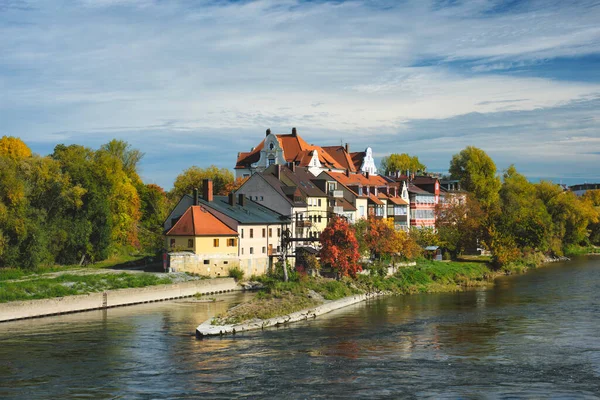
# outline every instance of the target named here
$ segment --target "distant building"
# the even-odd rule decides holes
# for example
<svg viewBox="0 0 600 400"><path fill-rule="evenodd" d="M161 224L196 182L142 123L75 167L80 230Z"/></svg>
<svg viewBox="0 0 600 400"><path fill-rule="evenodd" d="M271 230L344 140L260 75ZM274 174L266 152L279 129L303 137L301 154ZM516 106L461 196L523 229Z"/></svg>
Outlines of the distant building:
<svg viewBox="0 0 600 400"><path fill-rule="evenodd" d="M344 172L346 170L353 172L368 172L376 175L376 168L371 149L367 148L364 152L350 153L348 146L334 146L322 147L309 144L297 134L297 129L293 128L291 134L273 134L270 129L267 129L265 138L249 152L242 152L238 153L235 169L237 178L249 177L256 172L261 172L272 165L293 166L305 168L315 176L324 171Z"/></svg>
<svg viewBox="0 0 600 400"><path fill-rule="evenodd" d="M290 224L289 218L243 196L245 195L213 196L212 181L205 181L203 185L204 190L202 197L198 197L196 190L193 196L187 195L182 197L165 222L167 248L177 251L183 250L194 253L196 258L185 257L186 262L183 270L211 276L226 276L230 267L239 266L247 276L264 274L277 256L281 253L281 236Z"/></svg>
<svg viewBox="0 0 600 400"><path fill-rule="evenodd" d="M569 186L569 190L573 192L578 196L582 196L584 194L589 190L600 190L600 183L583 183L585 184L580 184Z"/></svg>

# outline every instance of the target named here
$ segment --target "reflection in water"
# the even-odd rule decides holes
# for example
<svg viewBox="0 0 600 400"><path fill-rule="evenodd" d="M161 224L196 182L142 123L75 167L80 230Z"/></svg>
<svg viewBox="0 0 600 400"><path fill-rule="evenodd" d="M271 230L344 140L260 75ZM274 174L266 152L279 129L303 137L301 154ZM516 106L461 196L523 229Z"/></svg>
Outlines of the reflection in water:
<svg viewBox="0 0 600 400"><path fill-rule="evenodd" d="M0 398L55 398L78 397L109 398L194 398L198 397L299 398L390 398L407 397L444 398L538 398L542 397L595 398L600 395L600 292L600 258L546 267L523 276L500 278L494 288L456 293L381 298L333 312L329 316L284 328L240 334L230 337L196 340L193 334L196 325L242 300L243 294L218 296L221 301L204 303L177 301L10 323L0 325Z"/></svg>

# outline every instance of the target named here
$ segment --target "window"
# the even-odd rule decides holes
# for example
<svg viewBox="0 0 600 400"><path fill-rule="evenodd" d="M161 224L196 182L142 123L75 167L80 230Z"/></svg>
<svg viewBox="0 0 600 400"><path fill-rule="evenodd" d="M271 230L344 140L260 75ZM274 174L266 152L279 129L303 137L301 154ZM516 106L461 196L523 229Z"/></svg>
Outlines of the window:
<svg viewBox="0 0 600 400"><path fill-rule="evenodd" d="M250 233L249 237L252 238L253 238L253 229L250 229Z"/></svg>
<svg viewBox="0 0 600 400"><path fill-rule="evenodd" d="M274 149L274 144L272 143L269 144L269 149L272 150Z"/></svg>
<svg viewBox="0 0 600 400"><path fill-rule="evenodd" d="M193 248L193 239L188 239L188 248Z"/></svg>
<svg viewBox="0 0 600 400"><path fill-rule="evenodd" d="M328 182L328 191L330 192L334 192L332 191L336 190L336 183L334 182Z"/></svg>
<svg viewBox="0 0 600 400"><path fill-rule="evenodd" d="M274 165L275 163L275 158L272 157L268 159L268 165L271 166L269 165Z"/></svg>
<svg viewBox="0 0 600 400"><path fill-rule="evenodd" d="M228 261L223 261L223 264L226 265L228 264Z"/></svg>
<svg viewBox="0 0 600 400"><path fill-rule="evenodd" d="M241 229L241 238L244 238L244 231L245 230Z"/></svg>
<svg viewBox="0 0 600 400"><path fill-rule="evenodd" d="M204 265L206 265L210 264L210 260L203 260Z"/></svg>
<svg viewBox="0 0 600 400"><path fill-rule="evenodd" d="M262 201L264 200L264 196L260 196L259 200Z"/></svg>
<svg viewBox="0 0 600 400"><path fill-rule="evenodd" d="M266 252L266 247L263 246L262 249L262 253L265 254Z"/></svg>
<svg viewBox="0 0 600 400"><path fill-rule="evenodd" d="M318 222L321 223L322 221L322 217L320 214L318 217Z"/></svg>
<svg viewBox="0 0 600 400"><path fill-rule="evenodd" d="M266 230L264 227L262 230L262 237L265 238L266 236Z"/></svg>
<svg viewBox="0 0 600 400"><path fill-rule="evenodd" d="M318 206L320 207L322 204L322 199L318 199Z"/></svg>
<svg viewBox="0 0 600 400"><path fill-rule="evenodd" d="M281 236L281 228L278 228L277 231L277 236Z"/></svg>
<svg viewBox="0 0 600 400"><path fill-rule="evenodd" d="M244 253L244 248L242 248L241 251L241 255L245 254Z"/></svg>
<svg viewBox="0 0 600 400"><path fill-rule="evenodd" d="M269 228L269 237L272 237L272 228Z"/></svg>
<svg viewBox="0 0 600 400"><path fill-rule="evenodd" d="M360 217L364 217L365 215L365 211L364 206L359 206L359 215Z"/></svg>
<svg viewBox="0 0 600 400"><path fill-rule="evenodd" d="M237 240L234 238L232 238L227 240L227 246L229 247L233 247L237 246Z"/></svg>
<svg viewBox="0 0 600 400"><path fill-rule="evenodd" d="M246 178L250 177L250 174L248 174L244 173L243 176L243 178Z"/></svg>
<svg viewBox="0 0 600 400"><path fill-rule="evenodd" d="M173 239L170 239L170 247L175 247L175 239L171 238Z"/></svg>
<svg viewBox="0 0 600 400"><path fill-rule="evenodd" d="M280 246L277 246L276 250L278 254L281 250L280 249Z"/></svg>
<svg viewBox="0 0 600 400"><path fill-rule="evenodd" d="M253 247L250 247L249 252L250 254L254 254Z"/></svg>
<svg viewBox="0 0 600 400"><path fill-rule="evenodd" d="M213 247L219 247L219 239L213 239Z"/></svg>

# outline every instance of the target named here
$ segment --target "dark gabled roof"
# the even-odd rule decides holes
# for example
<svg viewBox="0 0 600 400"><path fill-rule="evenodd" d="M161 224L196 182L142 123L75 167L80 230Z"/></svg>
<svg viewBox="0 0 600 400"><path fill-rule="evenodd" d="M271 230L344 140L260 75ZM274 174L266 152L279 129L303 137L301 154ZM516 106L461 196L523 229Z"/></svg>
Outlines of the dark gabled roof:
<svg viewBox="0 0 600 400"><path fill-rule="evenodd" d="M268 173L261 172L253 174L262 178L286 200L291 206L296 207L306 207L307 205L305 201L296 201L294 194L297 188L289 186L287 186L278 179L273 175Z"/></svg>
<svg viewBox="0 0 600 400"><path fill-rule="evenodd" d="M344 169L348 169L352 172L356 172L355 166L350 154L346 152L346 147L342 146L322 146L323 150L324 150L336 160L340 166Z"/></svg>
<svg viewBox="0 0 600 400"><path fill-rule="evenodd" d="M293 171L287 167L283 166L274 166L276 167L280 167L280 173L283 178L289 180L296 187L304 194L309 197L326 197L327 195L316 186L311 180L316 178L309 172L304 168L297 168Z"/></svg>
<svg viewBox="0 0 600 400"><path fill-rule="evenodd" d="M407 187L409 193L417 194L428 195L434 196L434 194L420 188L411 183L409 183Z"/></svg>
<svg viewBox="0 0 600 400"><path fill-rule="evenodd" d="M209 202L203 199L198 200L204 207L215 210L220 213L236 221L240 224L272 224L289 223L289 218L285 217L278 213L260 204L246 198L243 208L237 201L235 205L230 205L228 196L214 196L213 201Z"/></svg>

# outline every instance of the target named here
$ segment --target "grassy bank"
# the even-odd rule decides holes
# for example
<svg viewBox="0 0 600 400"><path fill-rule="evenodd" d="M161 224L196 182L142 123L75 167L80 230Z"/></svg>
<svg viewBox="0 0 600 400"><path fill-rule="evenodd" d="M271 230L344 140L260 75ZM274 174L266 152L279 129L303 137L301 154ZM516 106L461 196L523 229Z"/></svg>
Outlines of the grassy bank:
<svg viewBox="0 0 600 400"><path fill-rule="evenodd" d="M490 285L495 277L505 273L501 271L492 271L485 262L434 262L422 260L415 266L402 267L393 276L387 277L361 275L354 279L345 278L339 281L323 278L298 277L293 281L287 283L268 277L258 278L266 287L259 291L255 299L237 306L218 316L212 323L216 325L234 324L255 319L266 319L284 315L321 304L328 300L335 300L355 294L374 292L385 292L399 295L404 294L459 291L466 288Z"/></svg>
<svg viewBox="0 0 600 400"><path fill-rule="evenodd" d="M600 254L600 247L589 245L591 246L570 246L565 249L565 255L568 257L580 256L585 255L596 254Z"/></svg>
<svg viewBox="0 0 600 400"><path fill-rule="evenodd" d="M83 275L69 274L64 274L51 278L42 277L18 281L6 281L0 282L0 303L15 301L41 299L83 294L108 290L126 288L136 288L171 283L171 279L167 277L161 277L148 273L100 273Z"/></svg>

